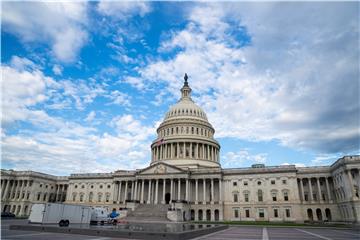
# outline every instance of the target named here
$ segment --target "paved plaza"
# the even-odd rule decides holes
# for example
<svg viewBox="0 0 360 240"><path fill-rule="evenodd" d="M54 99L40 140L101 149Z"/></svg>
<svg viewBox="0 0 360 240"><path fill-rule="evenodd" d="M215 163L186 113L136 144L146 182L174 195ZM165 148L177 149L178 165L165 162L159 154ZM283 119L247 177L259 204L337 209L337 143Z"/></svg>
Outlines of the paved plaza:
<svg viewBox="0 0 360 240"><path fill-rule="evenodd" d="M235 227L231 227L225 230L195 238L194 240L241 240L313 240L317 239L330 240L351 240L360 239L360 230L351 229L309 228L285 227L268 227L246 226L237 226ZM1 239L6 240L26 239L27 240L45 240L49 239L58 240L62 239L77 240L110 240L114 239L123 240L128 240L124 238L115 238L92 236L53 233L41 232L27 231L9 230L9 224L19 224L26 223L27 220L3 220L1 226Z"/></svg>

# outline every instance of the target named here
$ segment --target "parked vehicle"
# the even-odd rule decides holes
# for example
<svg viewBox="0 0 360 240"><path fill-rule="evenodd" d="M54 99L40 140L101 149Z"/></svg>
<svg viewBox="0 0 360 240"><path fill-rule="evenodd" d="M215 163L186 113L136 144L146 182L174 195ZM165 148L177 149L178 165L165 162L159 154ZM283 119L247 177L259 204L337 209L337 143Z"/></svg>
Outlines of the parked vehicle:
<svg viewBox="0 0 360 240"><path fill-rule="evenodd" d="M89 224L91 217L91 208L87 206L66 204L50 203L45 203L43 204L33 204L31 210L29 218L29 223L53 224L59 224L59 226L67 226L71 223L72 224Z"/></svg>
<svg viewBox="0 0 360 240"><path fill-rule="evenodd" d="M15 216L16 215L10 212L2 212L1 214L1 218L14 218Z"/></svg>
<svg viewBox="0 0 360 240"><path fill-rule="evenodd" d="M96 207L92 207L91 210L91 217L90 224L95 225L100 223L102 225L108 221L108 212L106 208Z"/></svg>

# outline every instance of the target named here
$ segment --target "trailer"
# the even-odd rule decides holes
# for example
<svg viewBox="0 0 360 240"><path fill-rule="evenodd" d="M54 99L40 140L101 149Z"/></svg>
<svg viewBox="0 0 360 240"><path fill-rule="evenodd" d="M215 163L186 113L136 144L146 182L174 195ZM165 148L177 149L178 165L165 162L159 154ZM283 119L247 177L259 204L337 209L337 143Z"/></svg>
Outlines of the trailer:
<svg viewBox="0 0 360 240"><path fill-rule="evenodd" d="M29 218L29 223L54 224L59 224L59 226L67 226L71 223L72 224L89 224L91 217L91 208L87 206L67 204L49 203L44 203L42 204L33 204L31 210Z"/></svg>
<svg viewBox="0 0 360 240"><path fill-rule="evenodd" d="M107 208L101 207L92 207L91 210L91 217L90 224L95 225L99 224L103 225L108 222L108 216L109 214Z"/></svg>

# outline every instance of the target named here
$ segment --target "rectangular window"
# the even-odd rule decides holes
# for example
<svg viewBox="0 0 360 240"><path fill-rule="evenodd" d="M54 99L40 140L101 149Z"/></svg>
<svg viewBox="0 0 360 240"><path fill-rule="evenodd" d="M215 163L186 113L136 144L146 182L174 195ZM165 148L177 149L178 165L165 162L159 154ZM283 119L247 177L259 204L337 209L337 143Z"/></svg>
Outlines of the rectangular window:
<svg viewBox="0 0 360 240"><path fill-rule="evenodd" d="M308 201L308 194L305 193L304 196L305 201Z"/></svg>
<svg viewBox="0 0 360 240"><path fill-rule="evenodd" d="M258 212L259 214L259 218L264 218L264 209L259 209Z"/></svg>
<svg viewBox="0 0 360 240"><path fill-rule="evenodd" d="M286 192L284 192L284 201L288 201L288 193Z"/></svg>
<svg viewBox="0 0 360 240"><path fill-rule="evenodd" d="M277 201L277 198L275 194L272 198L274 200L272 201Z"/></svg>
<svg viewBox="0 0 360 240"><path fill-rule="evenodd" d="M245 192L244 197L245 202L249 202L249 195L250 194L246 193Z"/></svg>
<svg viewBox="0 0 360 240"><path fill-rule="evenodd" d="M249 183L245 181L244 184L244 186L247 186L248 184Z"/></svg>
<svg viewBox="0 0 360 240"><path fill-rule="evenodd" d="M275 180L271 180L271 184L274 185L275 185Z"/></svg>
<svg viewBox="0 0 360 240"><path fill-rule="evenodd" d="M286 217L289 218L290 218L290 209L285 209Z"/></svg>
<svg viewBox="0 0 360 240"><path fill-rule="evenodd" d="M233 182L233 186L237 186L237 182Z"/></svg>
<svg viewBox="0 0 360 240"><path fill-rule="evenodd" d="M278 218L278 209L274 209L274 217L277 218Z"/></svg>
<svg viewBox="0 0 360 240"><path fill-rule="evenodd" d="M238 202L238 195L236 194L234 194L233 197L234 202Z"/></svg>
<svg viewBox="0 0 360 240"><path fill-rule="evenodd" d="M250 211L251 210L247 209L246 208L245 213L246 218L249 218L250 216Z"/></svg>
<svg viewBox="0 0 360 240"><path fill-rule="evenodd" d="M324 202L326 199L324 192L323 194L322 192L322 198Z"/></svg>
<svg viewBox="0 0 360 240"><path fill-rule="evenodd" d="M317 201L317 194L315 192L313 195L313 200L316 201Z"/></svg>
<svg viewBox="0 0 360 240"><path fill-rule="evenodd" d="M288 182L286 180L282 180L282 183L285 184Z"/></svg>
<svg viewBox="0 0 360 240"><path fill-rule="evenodd" d="M261 202L263 201L263 196L262 195L258 195L258 201Z"/></svg>
<svg viewBox="0 0 360 240"><path fill-rule="evenodd" d="M235 218L239 218L239 210L238 209L234 209L234 216Z"/></svg>

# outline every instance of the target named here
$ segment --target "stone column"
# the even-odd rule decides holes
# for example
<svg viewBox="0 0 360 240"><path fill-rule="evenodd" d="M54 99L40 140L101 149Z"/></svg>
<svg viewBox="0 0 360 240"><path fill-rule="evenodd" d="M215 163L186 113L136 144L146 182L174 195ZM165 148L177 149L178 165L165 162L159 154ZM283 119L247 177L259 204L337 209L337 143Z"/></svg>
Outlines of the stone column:
<svg viewBox="0 0 360 240"><path fill-rule="evenodd" d="M57 184L57 189L55 198L55 202L59 201L58 200L59 194L60 186L61 185Z"/></svg>
<svg viewBox="0 0 360 240"><path fill-rule="evenodd" d="M187 157L186 156L186 142L182 143L184 144L183 151L183 158Z"/></svg>
<svg viewBox="0 0 360 240"><path fill-rule="evenodd" d="M222 204L222 182L220 178L219 181L219 203ZM219 213L220 215L220 212Z"/></svg>
<svg viewBox="0 0 360 240"><path fill-rule="evenodd" d="M190 158L193 158L192 151L192 142L190 142L189 150L189 154Z"/></svg>
<svg viewBox="0 0 360 240"><path fill-rule="evenodd" d="M170 204L173 199L173 179L171 179L170 184Z"/></svg>
<svg viewBox="0 0 360 240"><path fill-rule="evenodd" d="M140 203L144 203L144 181L146 180L142 179L141 194L141 196Z"/></svg>
<svg viewBox="0 0 360 240"><path fill-rule="evenodd" d="M158 187L159 179L156 179L155 194L155 204L158 204Z"/></svg>
<svg viewBox="0 0 360 240"><path fill-rule="evenodd" d="M181 198L181 194L180 196L181 192L181 180L179 177L178 182L178 200L182 199Z"/></svg>
<svg viewBox="0 0 360 240"><path fill-rule="evenodd" d="M166 184L166 179L163 179L163 193L162 200L162 204L165 204L165 198Z"/></svg>
<svg viewBox="0 0 360 240"><path fill-rule="evenodd" d="M124 196L125 194L124 198L124 202L126 202L128 195L128 180L126 180L125 185L125 191Z"/></svg>
<svg viewBox="0 0 360 240"><path fill-rule="evenodd" d="M119 204L122 200L121 199L122 181L119 181L118 193L117 200Z"/></svg>
<svg viewBox="0 0 360 240"><path fill-rule="evenodd" d="M327 192L328 201L332 200L331 199L331 195L329 186L328 179L329 178L325 177L325 180Z"/></svg>
<svg viewBox="0 0 360 240"><path fill-rule="evenodd" d="M2 196L2 199L6 199L9 191L10 183L10 179L7 179L6 182L5 189Z"/></svg>
<svg viewBox="0 0 360 240"><path fill-rule="evenodd" d="M214 204L214 180L212 177L211 182L211 204Z"/></svg>
<svg viewBox="0 0 360 240"><path fill-rule="evenodd" d="M304 179L300 178L300 186L301 198L304 203L305 200L304 193L303 180Z"/></svg>
<svg viewBox="0 0 360 240"><path fill-rule="evenodd" d="M200 159L199 158L199 143L196 143L196 150L195 154L196 158Z"/></svg>
<svg viewBox="0 0 360 240"><path fill-rule="evenodd" d="M148 195L147 205L148 204L152 203L151 202L151 180L149 180Z"/></svg>
<svg viewBox="0 0 360 240"><path fill-rule="evenodd" d="M351 172L351 170L347 170L347 174L349 182L349 188L350 192L349 193L350 195L349 196L351 200L354 196L354 186L352 177Z"/></svg>
<svg viewBox="0 0 360 240"><path fill-rule="evenodd" d="M309 188L310 194L309 192L310 198L309 197L311 203L312 201L313 203L313 194L312 189L311 178L308 178Z"/></svg>
<svg viewBox="0 0 360 240"><path fill-rule="evenodd" d="M186 179L186 187L185 185L186 189L185 194L186 195L185 198L186 201L189 201L189 181L190 180Z"/></svg>
<svg viewBox="0 0 360 240"><path fill-rule="evenodd" d="M203 182L203 204L206 204L206 180L204 177Z"/></svg>
<svg viewBox="0 0 360 240"><path fill-rule="evenodd" d="M210 160L210 145L207 145L207 158L205 159Z"/></svg>
<svg viewBox="0 0 360 240"><path fill-rule="evenodd" d="M202 150L203 156L202 154L202 159L205 159L205 144L202 144Z"/></svg>
<svg viewBox="0 0 360 240"><path fill-rule="evenodd" d="M317 188L318 193L318 197L319 197L318 201L321 202L322 202L321 190L319 178L316 178L317 184L317 186L318 190Z"/></svg>
<svg viewBox="0 0 360 240"><path fill-rule="evenodd" d="M137 200L138 196L137 197L138 193L138 182L136 179L135 184L135 188L134 193L135 191L134 196L134 200Z"/></svg>
<svg viewBox="0 0 360 240"><path fill-rule="evenodd" d="M198 204L198 179L196 179L195 182L195 204Z"/></svg>
<svg viewBox="0 0 360 240"><path fill-rule="evenodd" d="M178 141L177 143L177 154L176 158L180 158L180 146Z"/></svg>
<svg viewBox="0 0 360 240"><path fill-rule="evenodd" d="M15 184L16 180L13 180L12 182L12 186L10 190L10 195L9 199L13 199L12 194L13 196L13 193L15 197L16 195L16 193L14 194L15 190L16 186L15 188Z"/></svg>

